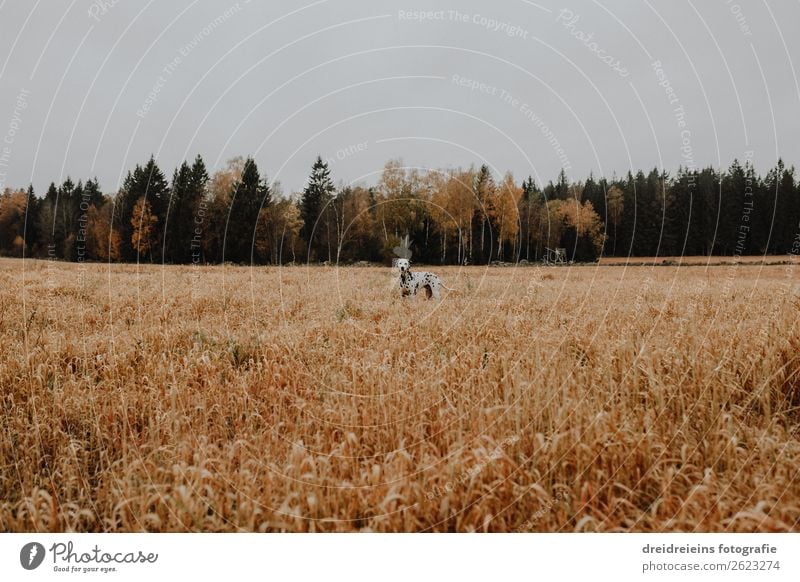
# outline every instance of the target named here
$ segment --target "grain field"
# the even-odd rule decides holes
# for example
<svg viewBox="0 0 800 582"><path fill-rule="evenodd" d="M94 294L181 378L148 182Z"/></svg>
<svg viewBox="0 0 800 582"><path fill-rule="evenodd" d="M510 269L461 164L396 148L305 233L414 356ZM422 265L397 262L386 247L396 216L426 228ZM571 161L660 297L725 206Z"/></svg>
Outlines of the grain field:
<svg viewBox="0 0 800 582"><path fill-rule="evenodd" d="M0 531L495 531L797 531L800 527L800 293L796 266L435 268L452 291L439 302L402 298L391 286L390 269L375 267L192 267L85 264L0 259Z"/></svg>

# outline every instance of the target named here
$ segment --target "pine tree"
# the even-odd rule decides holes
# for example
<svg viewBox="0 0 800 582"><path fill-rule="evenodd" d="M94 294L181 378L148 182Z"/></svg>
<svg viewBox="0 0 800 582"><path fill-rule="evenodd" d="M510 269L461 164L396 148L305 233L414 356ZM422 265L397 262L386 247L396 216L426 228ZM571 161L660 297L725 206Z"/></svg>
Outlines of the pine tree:
<svg viewBox="0 0 800 582"><path fill-rule="evenodd" d="M589 177L584 184L581 196L581 202L588 200L592 203L594 210L602 217L607 217L606 197L607 191L603 186L602 181L597 182L591 172Z"/></svg>
<svg viewBox="0 0 800 582"><path fill-rule="evenodd" d="M680 167L670 189L670 206L669 213L671 221L675 247L673 254L681 256L694 256L703 254L704 244L704 205L698 193L698 175L696 171Z"/></svg>
<svg viewBox="0 0 800 582"><path fill-rule="evenodd" d="M152 246L152 256L163 258L163 245L167 237L165 226L167 222L167 214L169 207L169 189L167 180L155 161L152 155L144 168L143 178L147 181L139 185L140 189L144 185L144 195L150 206L152 214L155 219L154 230L156 234Z"/></svg>
<svg viewBox="0 0 800 582"><path fill-rule="evenodd" d="M83 199L89 206L94 205L98 210L104 202L104 198L99 185L97 178L87 180L83 188Z"/></svg>
<svg viewBox="0 0 800 582"><path fill-rule="evenodd" d="M179 168L174 171L170 191L168 210L165 227L165 261L176 263L186 262L190 252L191 231L187 231L187 219L191 225L191 212L190 203L192 184L192 173L188 164L184 161Z"/></svg>
<svg viewBox="0 0 800 582"><path fill-rule="evenodd" d="M794 181L795 171L793 166L790 171L794 187L788 192L789 196L789 200L787 212L788 216L787 220L786 243L787 248L785 252L788 254L800 255L800 181Z"/></svg>
<svg viewBox="0 0 800 582"><path fill-rule="evenodd" d="M70 245L69 254L66 258L71 261L81 261L85 259L86 253L85 237L86 223L88 216L88 205L85 204L85 191L83 183L79 180L74 189L71 197L69 201L69 207L67 211L69 219L69 235Z"/></svg>
<svg viewBox="0 0 800 582"><path fill-rule="evenodd" d="M73 260L75 235L73 222L74 208L74 202L73 197L75 189L75 185L69 176L68 176L59 188L54 209L56 225L57 230L63 233L63 237L59 256L67 260Z"/></svg>
<svg viewBox="0 0 800 582"><path fill-rule="evenodd" d="M58 196L58 191L54 183L51 182L44 199L39 205L37 220L37 228L42 255L47 258L52 259L60 257L63 243L63 232L58 228L58 223L56 220L55 207Z"/></svg>
<svg viewBox="0 0 800 582"><path fill-rule="evenodd" d="M520 229L520 253L516 260L521 260L532 261L531 248L534 241L535 225L536 219L539 213L538 207L540 203L540 196L538 190L532 177L530 175L522 184L522 193L519 205Z"/></svg>
<svg viewBox="0 0 800 582"><path fill-rule="evenodd" d="M608 238L612 238L611 247L609 250L611 255L616 256L618 233L618 227L623 217L624 207L624 192L615 184L608 189L605 197L606 203L606 232L608 235L608 224L613 225L613 236Z"/></svg>
<svg viewBox="0 0 800 582"><path fill-rule="evenodd" d="M182 201L181 212L179 219L179 236L184 249L189 252L182 258L186 262L199 262L201 257L203 236L208 226L208 219L206 205L207 192L209 176L202 158L198 153L191 169L190 186L186 196Z"/></svg>
<svg viewBox="0 0 800 582"><path fill-rule="evenodd" d="M252 158L248 158L245 162L240 179L234 186L225 237L224 260L229 261L248 264L253 262L253 248L259 213L264 201L269 198L269 189L261 180L256 163Z"/></svg>
<svg viewBox="0 0 800 582"><path fill-rule="evenodd" d="M727 172L721 176L719 223L715 254L728 255L737 254L741 255L745 254L749 245L749 227L750 214L745 212L747 200L745 194L746 180L745 171L736 159L734 160Z"/></svg>
<svg viewBox="0 0 800 582"><path fill-rule="evenodd" d="M161 258L162 246L164 235L163 231L168 205L168 195L169 191L167 181L152 155L144 167L137 164L133 172L129 172L115 201L114 216L114 227L119 230L121 245L121 251L124 261L133 262L138 261L139 255L131 244L132 236L131 220L134 207L140 198L144 197L149 204L151 214L156 220L153 230L156 234L149 250L152 256Z"/></svg>
<svg viewBox="0 0 800 582"><path fill-rule="evenodd" d="M794 236L797 234L798 224L795 218L795 203L793 199L795 194L794 167L786 168L779 159L780 177L777 190L777 208L775 226L775 243L773 247L775 254L790 254Z"/></svg>
<svg viewBox="0 0 800 582"><path fill-rule="evenodd" d="M112 230L118 232L120 241L120 253L123 261L132 262L136 260L136 254L131 244L132 234L132 228L131 219L133 215L133 210L139 197L137 195L141 180L142 170L141 166L137 164L133 171L128 172L121 188L114 199L112 216L113 216Z"/></svg>
<svg viewBox="0 0 800 582"><path fill-rule="evenodd" d="M472 221L470 261L474 264L484 264L489 262L496 246L495 242L497 230L491 219L491 213L490 202L495 195L496 187L494 180L487 165L483 164L476 175L473 182L474 206Z"/></svg>
<svg viewBox="0 0 800 582"><path fill-rule="evenodd" d="M566 171L562 168L559 173L558 180L554 187L553 195L551 199L565 200L570 198L569 180L567 176Z"/></svg>
<svg viewBox="0 0 800 582"><path fill-rule="evenodd" d="M637 212L636 235L635 241L637 255L650 257L661 254L661 239L665 214L664 207L664 180L657 168L653 168L647 175L644 180L640 180L641 171L637 176Z"/></svg>
<svg viewBox="0 0 800 582"><path fill-rule="evenodd" d="M40 256L40 235L38 227L39 225L39 215L41 202L35 195L33 186L29 185L26 194L26 202L24 220L24 227L23 229L26 248L26 255L31 256Z"/></svg>
<svg viewBox="0 0 800 582"><path fill-rule="evenodd" d="M314 164L307 184L303 192L300 203L301 217L303 224L301 231L301 237L306 243L308 250L308 256L311 261L315 261L327 256L327 260L333 260L331 224L330 215L330 204L335 190L327 165L319 155Z"/></svg>
<svg viewBox="0 0 800 582"><path fill-rule="evenodd" d="M697 175L697 185L696 190L697 202L695 206L698 216L698 226L701 233L702 240L701 255L706 256L713 254L717 233L717 229L720 205L720 176L714 169L709 167L701 170Z"/></svg>

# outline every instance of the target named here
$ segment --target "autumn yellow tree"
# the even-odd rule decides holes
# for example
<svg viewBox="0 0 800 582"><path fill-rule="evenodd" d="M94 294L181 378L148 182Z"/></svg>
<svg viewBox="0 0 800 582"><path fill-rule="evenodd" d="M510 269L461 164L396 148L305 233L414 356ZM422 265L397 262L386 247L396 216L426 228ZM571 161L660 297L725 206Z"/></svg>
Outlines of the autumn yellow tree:
<svg viewBox="0 0 800 582"><path fill-rule="evenodd" d="M132 232L131 242L133 249L137 251L137 256L149 255L154 245L155 227L158 218L152 214L150 203L142 196L135 204L131 218Z"/></svg>
<svg viewBox="0 0 800 582"><path fill-rule="evenodd" d="M519 231L519 202L522 195L522 188L515 183L513 176L510 172L505 175L502 183L491 192L487 200L488 212L492 222L497 231L497 260L504 260L504 247L511 246L512 250Z"/></svg>
<svg viewBox="0 0 800 582"><path fill-rule="evenodd" d="M522 184L522 193L518 206L518 211L520 218L520 255L527 261L538 259L541 255L541 245L542 219L543 215L542 208L545 202L544 196L535 185L534 178L530 177Z"/></svg>
<svg viewBox="0 0 800 582"><path fill-rule="evenodd" d="M422 178L419 172L413 169L406 169L400 159L387 161L377 187L376 214L378 227L383 231L384 239L384 249L395 245L391 242L417 229L422 223L426 214L425 204L420 195L420 191L422 187Z"/></svg>
<svg viewBox="0 0 800 582"><path fill-rule="evenodd" d="M208 186L209 194L207 200L202 200L203 208L202 215L198 214L197 218L201 220L201 224L195 224L195 227L200 228L203 234L202 243L203 254L207 261L214 262L222 260L222 250L231 204L232 194L235 190L235 186L241 179L245 163L245 158L238 156L227 161L225 168L214 173Z"/></svg>
<svg viewBox="0 0 800 582"><path fill-rule="evenodd" d="M564 201L558 199L554 199L541 206L540 211L541 215L538 221L541 226L539 233L539 240L541 247L545 248L554 249L561 246L561 241L565 228L565 214L563 208Z"/></svg>
<svg viewBox="0 0 800 582"><path fill-rule="evenodd" d="M473 196L471 201L473 208L469 246L469 257L473 262L480 263L491 261L494 244L496 240L496 229L493 224L491 206L497 190L492 173L487 164L483 164L476 172L472 172L472 188Z"/></svg>
<svg viewBox="0 0 800 582"><path fill-rule="evenodd" d="M593 261L602 251L604 240L603 223L589 200L582 203L576 199L562 200L558 208L562 223L562 229L561 245L567 248L568 256L577 261Z"/></svg>
<svg viewBox="0 0 800 582"><path fill-rule="evenodd" d="M107 202L98 209L95 205L91 205L88 211L87 250L91 259L106 261L118 261L121 257L121 240L119 232L112 228L111 212L114 206Z"/></svg>
<svg viewBox="0 0 800 582"><path fill-rule="evenodd" d="M368 248L374 248L376 242L374 236L376 232L375 207L370 190L361 186L343 188L337 197L336 204L338 215L342 226L338 248L339 260L350 261L360 254L364 255Z"/></svg>
<svg viewBox="0 0 800 582"><path fill-rule="evenodd" d="M269 207L262 208L260 212L254 242L257 255L260 259L275 264L283 263L289 257L293 262L300 251L299 246L301 242L300 231L303 224L298 206L293 200L278 196Z"/></svg>
<svg viewBox="0 0 800 582"><path fill-rule="evenodd" d="M0 196L0 251L16 256L22 256L25 245L23 237L25 225L25 217L27 202L25 190L16 190L6 189Z"/></svg>
<svg viewBox="0 0 800 582"><path fill-rule="evenodd" d="M442 238L442 261L446 262L447 250L451 245L456 245L456 259L457 263L463 263L466 258L470 240L474 195L472 188L474 173L470 171L458 170L452 170L447 172L438 172L435 178L431 178L433 182L431 201L431 214Z"/></svg>

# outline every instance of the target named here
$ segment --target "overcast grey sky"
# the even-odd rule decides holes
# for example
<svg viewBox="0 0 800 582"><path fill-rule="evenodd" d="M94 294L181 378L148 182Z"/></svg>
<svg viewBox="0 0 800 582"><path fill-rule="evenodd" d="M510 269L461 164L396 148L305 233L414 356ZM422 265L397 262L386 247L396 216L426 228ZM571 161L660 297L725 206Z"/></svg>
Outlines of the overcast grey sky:
<svg viewBox="0 0 800 582"><path fill-rule="evenodd" d="M413 2L332 0L267 2L191 0L0 0L0 187L33 184L41 196L49 181L97 176L105 193L116 190L126 171L153 153L168 176L181 160L201 153L212 170L233 156L253 154L260 168L290 191L300 189L316 154L330 159L335 180L374 182L387 159L401 157L408 166L439 167L487 163L499 173L510 170L520 179L530 173L540 182L554 178L563 165L572 177L619 174L638 168L719 165L750 158L763 173L780 155L790 164L800 161L800 92L796 68L800 67L800 1L708 0L579 1Z"/></svg>

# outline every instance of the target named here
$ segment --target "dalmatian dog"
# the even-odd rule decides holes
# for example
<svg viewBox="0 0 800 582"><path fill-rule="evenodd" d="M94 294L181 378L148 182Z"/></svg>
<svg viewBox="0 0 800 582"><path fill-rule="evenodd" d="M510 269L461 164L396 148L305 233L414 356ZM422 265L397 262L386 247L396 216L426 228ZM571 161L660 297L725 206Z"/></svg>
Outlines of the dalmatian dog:
<svg viewBox="0 0 800 582"><path fill-rule="evenodd" d="M424 289L426 294L427 299L433 298L440 299L440 289L443 288L449 291L454 291L443 284L438 276L430 272L412 272L410 266L410 260L403 258L396 260L396 267L399 272L399 280L402 296L416 295L420 289Z"/></svg>

